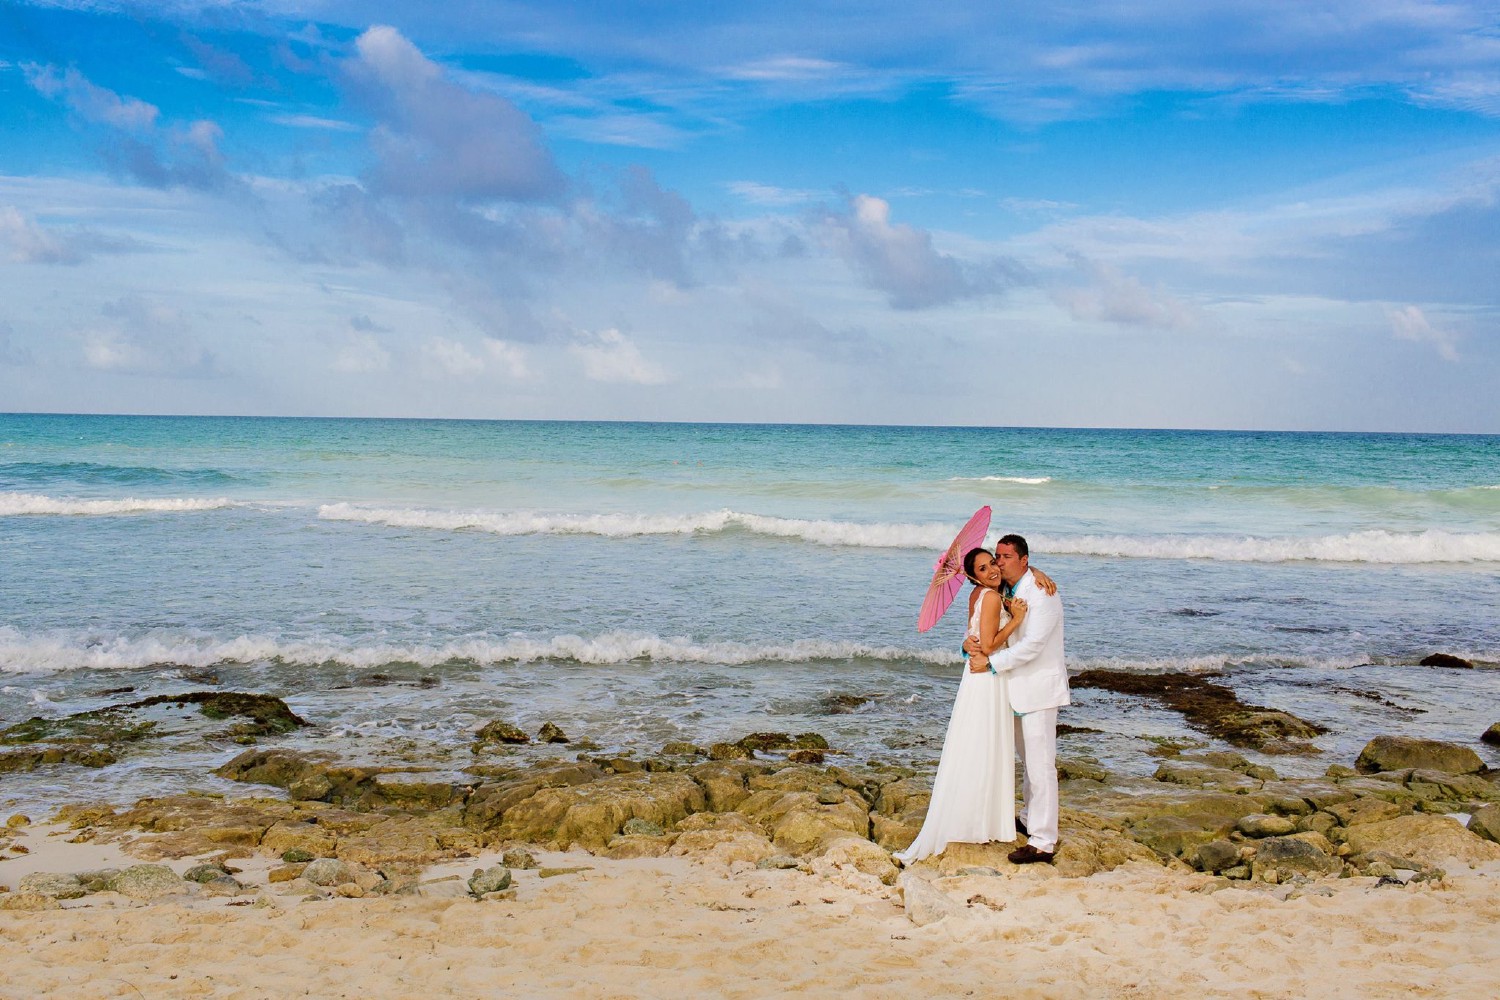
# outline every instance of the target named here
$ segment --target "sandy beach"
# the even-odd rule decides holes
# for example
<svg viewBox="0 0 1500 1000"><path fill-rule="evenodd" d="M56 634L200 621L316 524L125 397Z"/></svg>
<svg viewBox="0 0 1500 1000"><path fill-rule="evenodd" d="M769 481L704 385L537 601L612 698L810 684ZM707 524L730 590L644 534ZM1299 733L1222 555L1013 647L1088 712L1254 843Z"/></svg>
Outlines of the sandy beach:
<svg viewBox="0 0 1500 1000"><path fill-rule="evenodd" d="M105 891L43 911L0 911L6 973L0 992L5 998L226 997L667 997L865 996L1320 997L1485 996L1500 983L1500 945L1490 931L1500 923L1500 862L1453 865L1442 880L1398 885L1367 877L1327 880L1296 887L1253 884L1228 889L1210 876L1136 863L1085 878L1063 878L1047 865L996 875L945 876L919 865L891 887L852 869L820 864L778 871L673 858L613 860L576 852L537 852L540 865L580 870L543 878L539 871L516 871L514 899L474 900L461 887L471 871L498 862L498 852L430 867L421 874L430 896L315 900L277 895L263 882L272 858L233 860L250 892L233 898L178 894L146 903ZM59 827L40 825L18 832L28 854L0 863L0 879L14 887L28 871L70 872L136 862L115 845L69 844ZM194 861L170 862L179 873Z"/></svg>

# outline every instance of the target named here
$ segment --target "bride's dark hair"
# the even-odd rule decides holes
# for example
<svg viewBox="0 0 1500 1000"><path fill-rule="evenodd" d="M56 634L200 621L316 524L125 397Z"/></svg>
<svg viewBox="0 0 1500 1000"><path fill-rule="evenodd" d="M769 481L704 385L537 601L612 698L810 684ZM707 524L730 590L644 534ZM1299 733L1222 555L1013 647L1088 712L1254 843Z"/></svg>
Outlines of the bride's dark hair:
<svg viewBox="0 0 1500 1000"><path fill-rule="evenodd" d="M966 577L972 582L978 582L975 578L973 568L974 562L979 554L992 555L988 550L982 547L977 547L968 551L963 558L963 567Z"/></svg>

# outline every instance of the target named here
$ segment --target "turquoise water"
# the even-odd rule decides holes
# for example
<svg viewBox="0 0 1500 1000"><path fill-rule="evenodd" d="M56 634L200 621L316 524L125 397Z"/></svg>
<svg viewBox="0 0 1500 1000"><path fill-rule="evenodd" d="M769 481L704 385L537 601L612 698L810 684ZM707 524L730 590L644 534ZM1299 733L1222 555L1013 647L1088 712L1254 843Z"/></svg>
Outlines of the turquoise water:
<svg viewBox="0 0 1500 1000"><path fill-rule="evenodd" d="M1433 650L1500 662L1500 437L1009 429L0 415L0 724L108 703L98 692L127 686L142 694L191 689L195 671L213 671L224 685L279 693L319 726L299 739L345 753L458 747L472 725L501 716L534 728L547 718L605 745L651 747L666 739L716 740L756 729L817 728L857 755L920 760L937 752L955 675L959 615L920 636L913 622L936 554L977 506L994 506L994 530L1026 534L1037 563L1062 582L1073 668L1226 670L1243 695L1331 724L1327 758L1342 760L1380 725L1469 742L1495 718L1497 672L1440 671L1413 665ZM1084 749L1128 764L1135 733L1178 726L1174 719L1081 691L1070 722L1107 730ZM41 774L1 778L0 799L104 778ZM870 698L855 714L827 716L823 700L836 693ZM1347 692L1372 686L1411 711L1384 718L1376 701ZM140 784L178 780L165 764L140 773Z"/></svg>

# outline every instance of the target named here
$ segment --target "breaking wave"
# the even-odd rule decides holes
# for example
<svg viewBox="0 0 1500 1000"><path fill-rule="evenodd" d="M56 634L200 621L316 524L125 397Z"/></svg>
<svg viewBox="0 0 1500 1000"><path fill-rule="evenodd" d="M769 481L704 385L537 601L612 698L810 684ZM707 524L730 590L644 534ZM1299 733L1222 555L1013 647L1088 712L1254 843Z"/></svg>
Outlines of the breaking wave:
<svg viewBox="0 0 1500 1000"><path fill-rule="evenodd" d="M71 516L110 516L141 513L202 511L233 506L233 502L225 498L206 499L188 498L131 498L100 500L89 500L73 498L56 498L39 494L12 492L0 492L0 516L54 515Z"/></svg>

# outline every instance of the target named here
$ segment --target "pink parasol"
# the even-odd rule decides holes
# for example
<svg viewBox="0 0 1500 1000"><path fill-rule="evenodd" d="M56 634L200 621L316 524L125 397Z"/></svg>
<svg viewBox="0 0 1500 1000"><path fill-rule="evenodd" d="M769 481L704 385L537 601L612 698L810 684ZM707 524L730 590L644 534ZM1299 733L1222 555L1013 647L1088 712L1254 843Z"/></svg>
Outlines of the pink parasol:
<svg viewBox="0 0 1500 1000"><path fill-rule="evenodd" d="M924 632L930 629L944 614L965 582L963 559L967 552L981 544L990 524L992 513L990 506L986 505L975 512L935 564L934 574L919 614L918 631Z"/></svg>

